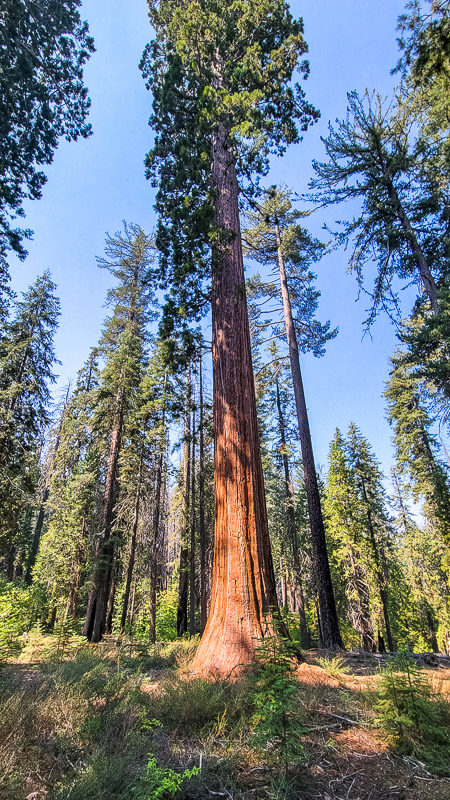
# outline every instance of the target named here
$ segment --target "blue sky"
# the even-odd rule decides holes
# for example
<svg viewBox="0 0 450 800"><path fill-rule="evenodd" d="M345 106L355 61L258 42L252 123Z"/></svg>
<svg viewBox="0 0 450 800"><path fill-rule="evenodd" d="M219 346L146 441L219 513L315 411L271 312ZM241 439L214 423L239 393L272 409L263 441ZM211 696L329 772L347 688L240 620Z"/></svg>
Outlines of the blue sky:
<svg viewBox="0 0 450 800"><path fill-rule="evenodd" d="M14 290L21 291L46 268L50 268L61 298L62 314L55 346L61 359L59 386L75 375L98 338L106 311L103 305L110 275L96 266L95 255L102 255L105 233L120 230L123 219L140 224L148 232L154 227L153 191L144 176L143 159L151 144L152 133L147 124L152 100L137 69L142 50L151 36L145 0L84 0L82 14L88 20L97 49L86 69L85 76L92 100L91 122L95 133L89 140L71 144L62 142L49 169L42 200L27 204L27 224L35 233L25 264L11 258ZM395 348L395 333L386 319L380 319L370 336L362 339L365 310L364 298L356 304L357 289L354 277L346 273L348 252L333 252L318 265L318 285L321 291L320 317L341 328L338 338L329 344L326 356L318 360L307 355L303 360L304 378L316 459L320 465L326 462L329 443L337 426L345 430L353 420L369 439L387 472L392 462L391 432L385 418L385 403L381 394L388 375L388 358ZM294 14L303 16L312 74L305 85L308 98L322 113L321 121L305 135L304 142L291 148L283 159L274 162L269 183L283 182L302 193L312 174L311 161L325 156L320 136L326 134L328 121L345 115L347 90L376 89L382 96L391 94L395 82L389 72L397 60L396 21L404 6L403 0L296 0L290 4ZM309 225L314 235L322 236L321 226L347 214L342 208L315 214Z"/></svg>

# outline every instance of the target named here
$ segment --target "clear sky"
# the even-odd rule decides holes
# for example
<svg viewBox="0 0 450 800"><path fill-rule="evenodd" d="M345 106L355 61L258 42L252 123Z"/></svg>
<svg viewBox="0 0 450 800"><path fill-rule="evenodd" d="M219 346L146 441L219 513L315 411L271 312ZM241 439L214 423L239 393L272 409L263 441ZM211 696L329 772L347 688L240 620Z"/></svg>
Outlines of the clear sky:
<svg viewBox="0 0 450 800"><path fill-rule="evenodd" d="M61 298L62 314L56 344L59 360L60 387L75 375L98 338L105 311L103 304L111 276L96 266L95 256L103 253L105 233L119 230L123 219L140 224L148 232L154 227L153 191L144 176L143 159L151 144L152 133L147 124L151 101L138 68L141 52L151 36L145 0L84 0L81 14L88 20L97 50L86 67L85 76L92 100L91 122L95 133L89 140L70 144L62 142L51 165L42 200L27 204L26 225L36 232L24 265L12 258L13 289L20 292L46 268L50 268ZM316 459L320 465L326 462L329 443L337 426L345 430L353 420L371 441L387 472L392 462L391 432L385 418L383 386L388 374L388 358L395 348L395 334L387 320L379 319L370 337L362 338L365 311L364 298L356 304L357 290L355 278L346 273L348 252L333 252L318 265L318 283L322 296L319 315L341 329L338 338L330 343L323 359L303 358L305 385ZM284 159L275 161L269 182L283 182L300 192L305 191L312 173L311 160L325 157L320 135L326 135L328 121L345 115L347 90L375 89L382 95L389 95L395 83L389 72L397 60L396 21L404 6L403 0L295 0L290 4L294 15L303 15L312 73L305 85L308 98L322 113L321 121L305 135L304 142L290 149ZM347 215L343 208L319 213L309 222L312 232L320 237L322 224Z"/></svg>

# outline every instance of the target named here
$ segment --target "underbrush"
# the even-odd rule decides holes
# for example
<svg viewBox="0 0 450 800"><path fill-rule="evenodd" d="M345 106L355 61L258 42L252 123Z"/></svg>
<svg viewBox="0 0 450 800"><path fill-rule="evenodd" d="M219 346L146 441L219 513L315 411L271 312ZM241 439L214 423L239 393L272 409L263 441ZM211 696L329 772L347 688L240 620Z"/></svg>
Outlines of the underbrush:
<svg viewBox="0 0 450 800"><path fill-rule="evenodd" d="M281 643L267 640L251 673L238 681L203 680L188 670L198 642L186 640L150 646L110 640L93 647L74 636L61 643L61 635L45 636L35 630L19 658L0 669L0 798L9 800L119 800L198 800L221 797L237 800L292 800L301 796L307 798L312 778L317 783L315 796L341 797L319 782L325 770L334 770L334 782L346 756L345 743L348 737L366 736L374 749L377 736L384 736L394 752L426 762L431 770L445 772L445 707L416 684L415 690L422 698L413 711L422 720L421 739L417 733L418 727L405 722L406 711L398 705L398 663L379 680L379 691L356 691L344 685L345 672L340 661L326 661L324 675L332 673L340 678L338 687L328 681L303 684L295 661ZM433 758L417 742L433 741L437 741ZM428 718L429 706L444 716Z"/></svg>

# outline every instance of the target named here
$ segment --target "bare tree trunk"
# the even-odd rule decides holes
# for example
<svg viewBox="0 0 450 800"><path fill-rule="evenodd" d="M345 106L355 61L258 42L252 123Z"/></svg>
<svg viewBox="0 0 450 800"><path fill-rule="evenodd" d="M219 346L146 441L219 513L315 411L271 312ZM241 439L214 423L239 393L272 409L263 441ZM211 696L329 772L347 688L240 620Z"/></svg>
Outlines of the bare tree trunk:
<svg viewBox="0 0 450 800"><path fill-rule="evenodd" d="M150 642L155 643L156 639L156 617L157 583L158 550L161 513L162 479L164 456L163 449L158 457L158 463L156 475L154 506L152 525L151 559L150 564L150 599L149 622L149 638ZM164 419L164 409L163 411L163 421Z"/></svg>
<svg viewBox="0 0 450 800"><path fill-rule="evenodd" d="M163 469L166 456L167 444L167 440L165 428L166 412L166 397L167 375L165 373L164 384L164 395L163 399L161 423L163 439L160 443L160 450L157 461L157 466L155 480L155 490L154 505L152 523L152 535L150 557L150 597L149 620L149 641L154 644L156 640L156 613L157 591L158 559L160 555L161 569L161 583L163 588L167 588L167 582L164 574L166 558L161 556L160 551L160 534L161 512L161 504L165 494L166 471L164 477L164 490L163 487Z"/></svg>
<svg viewBox="0 0 450 800"><path fill-rule="evenodd" d="M212 136L212 185L215 207L215 221L221 240L214 242L212 258L212 300L215 466L215 542L210 614L194 662L194 669L204 672L227 675L242 668L243 664L252 660L259 641L267 634L273 634L272 615L279 616L279 612L268 528L256 406L241 240L235 158L229 147L229 131L221 121Z"/></svg>
<svg viewBox="0 0 450 800"><path fill-rule="evenodd" d="M134 568L135 560L137 538L137 534L139 519L142 475L143 459L143 447L141 452L137 487L136 492L135 505L133 517L132 533L130 545L130 552L127 573L126 584L125 588L119 636L123 636L125 628L128 606L130 591Z"/></svg>
<svg viewBox="0 0 450 800"><path fill-rule="evenodd" d="M361 474L361 479L364 503L366 507L370 537L375 563L378 586L383 609L383 613L388 647L390 651L394 651L394 644L392 635L388 609L387 588L388 581L386 573L383 569L380 553L376 539L372 518L371 510L367 495L364 477Z"/></svg>
<svg viewBox="0 0 450 800"><path fill-rule="evenodd" d="M283 558L280 558L280 572L281 594L281 603L283 609L287 606L287 585L286 570Z"/></svg>
<svg viewBox="0 0 450 800"><path fill-rule="evenodd" d="M195 462L196 413L195 380L195 370L193 376L192 403L192 436L191 459L191 493L190 516L190 552L189 556L190 562L189 589L189 632L191 636L195 635L195 613L196 603L195 580L196 576L195 572L196 560L196 519L195 496L195 481L196 477Z"/></svg>
<svg viewBox="0 0 450 800"><path fill-rule="evenodd" d="M327 648L342 647L328 557L322 512L307 411L300 365L298 344L293 319L282 249L279 224L276 219L276 235L278 251L278 259L284 315L289 352L302 455L302 459L312 541L313 561L317 588L321 625L322 645Z"/></svg>
<svg viewBox="0 0 450 800"><path fill-rule="evenodd" d="M90 642L99 642L103 634L105 627L106 612L113 553L111 537L117 478L117 468L121 446L123 419L123 402L124 390L120 387L116 396L115 413L111 437L103 505L102 531L97 550L97 567L95 575L93 592L95 596L95 608L93 602L88 602L88 613L93 614L93 620L86 619L85 628L92 631L90 637Z"/></svg>
<svg viewBox="0 0 450 800"><path fill-rule="evenodd" d="M350 544L349 548L349 552L353 583L357 608L357 620L359 628L359 632L362 638L363 648L368 652L372 652L374 641L374 635L368 620L368 616L367 609L364 608L366 604L361 594L358 575L355 561L353 549Z"/></svg>
<svg viewBox="0 0 450 800"><path fill-rule="evenodd" d="M276 382L276 389L277 405L284 473L285 479L285 490L287 505L287 519L289 540L291 545L294 569L294 582L295 604L299 612L301 640L302 646L308 650L311 646L305 611L305 605L301 573L301 567L296 530L294 500L294 491L290 472L286 441L284 416L283 418L279 386L278 376Z"/></svg>
<svg viewBox="0 0 450 800"><path fill-rule="evenodd" d="M203 632L206 625L207 617L207 548L205 521L205 504L204 481L204 420L203 397L202 362L202 355L200 355L199 366L199 474L198 478L199 488L199 529L200 551L200 597L201 619L201 632Z"/></svg>
<svg viewBox="0 0 450 800"><path fill-rule="evenodd" d="M438 308L438 289L428 264L422 248L419 243L408 217L401 203L397 191L391 182L387 187L389 196L394 205L400 223L406 235L409 246L416 263L422 282L425 291L428 296L433 312L437 314Z"/></svg>
<svg viewBox="0 0 450 800"><path fill-rule="evenodd" d="M186 379L185 419L184 440L183 481L183 507L182 526L180 546L180 569L177 616L177 630L178 636L182 636L187 631L188 621L188 604L189 570L188 560L189 556L188 540L189 534L190 484L190 455L191 433L191 376L190 363L188 363Z"/></svg>

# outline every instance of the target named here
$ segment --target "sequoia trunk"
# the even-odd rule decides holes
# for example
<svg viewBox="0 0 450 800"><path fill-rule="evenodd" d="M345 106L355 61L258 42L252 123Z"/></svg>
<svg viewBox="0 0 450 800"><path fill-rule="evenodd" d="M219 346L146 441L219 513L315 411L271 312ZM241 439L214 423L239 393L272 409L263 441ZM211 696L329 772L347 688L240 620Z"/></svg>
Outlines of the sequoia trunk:
<svg viewBox="0 0 450 800"><path fill-rule="evenodd" d="M218 236L213 245L212 272L212 326L215 462L215 541L210 613L193 665L195 670L223 675L235 674L244 664L253 660L255 648L264 636L273 634L272 618L279 613L268 529L256 407L239 217L238 192L234 155L229 148L230 142L227 127L222 120L212 134L212 185L215 207L215 220Z"/></svg>

